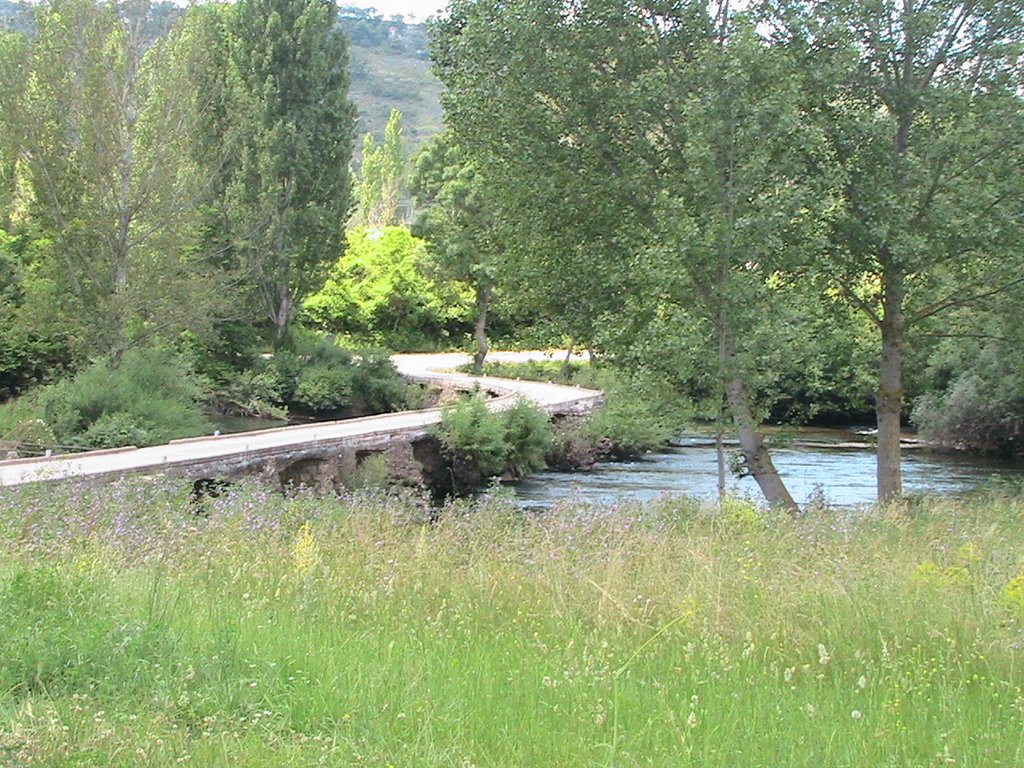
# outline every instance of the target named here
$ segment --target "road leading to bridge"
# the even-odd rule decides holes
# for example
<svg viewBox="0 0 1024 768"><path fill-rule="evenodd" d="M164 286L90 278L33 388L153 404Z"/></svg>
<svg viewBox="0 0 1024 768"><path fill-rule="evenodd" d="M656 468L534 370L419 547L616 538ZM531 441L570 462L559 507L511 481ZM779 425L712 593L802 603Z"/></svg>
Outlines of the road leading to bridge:
<svg viewBox="0 0 1024 768"><path fill-rule="evenodd" d="M370 449L378 445L385 446L397 437L424 434L441 419L439 408L352 419L174 441L168 444L143 448L129 448L7 461L0 461L0 486L10 486L70 478L114 479L129 474L151 475L206 476L253 465L280 457L299 460L306 451L311 453L354 447ZM452 371L470 361L469 355L447 353L396 355L393 360L400 373L411 381L471 390L475 385L497 396L489 404L495 411L507 407L520 395L534 401L550 415L589 412L600 403L602 396L598 391L552 384L487 377L476 377ZM488 358L510 362L552 358L552 353L530 352L508 353L496 352Z"/></svg>

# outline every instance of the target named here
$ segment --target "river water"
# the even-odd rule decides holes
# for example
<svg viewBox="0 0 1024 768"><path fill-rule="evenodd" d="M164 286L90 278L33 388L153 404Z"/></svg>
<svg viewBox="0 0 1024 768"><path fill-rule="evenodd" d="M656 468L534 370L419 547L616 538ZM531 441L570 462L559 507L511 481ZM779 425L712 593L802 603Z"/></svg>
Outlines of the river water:
<svg viewBox="0 0 1024 768"><path fill-rule="evenodd" d="M679 445L636 461L601 464L588 473L539 472L512 486L524 508L547 508L562 500L573 499L596 503L611 503L625 499L644 500L670 495L685 495L708 498L717 497L717 466L715 449L706 436L688 435L676 441ZM772 450L773 459L795 500L802 504L812 497L822 498L831 505L871 504L876 498L874 451L861 434L844 430L800 429L789 446ZM967 491L994 481L1024 482L1024 461L991 459L960 454L937 453L917 447L903 450L904 492L955 493ZM753 479L729 477L728 485L732 493L756 499L762 498Z"/></svg>

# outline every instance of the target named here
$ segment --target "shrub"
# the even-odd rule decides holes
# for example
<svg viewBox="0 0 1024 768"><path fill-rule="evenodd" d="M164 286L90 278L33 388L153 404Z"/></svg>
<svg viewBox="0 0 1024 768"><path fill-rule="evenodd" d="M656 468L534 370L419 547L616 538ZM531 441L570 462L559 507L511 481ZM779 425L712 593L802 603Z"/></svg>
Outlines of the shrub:
<svg viewBox="0 0 1024 768"><path fill-rule="evenodd" d="M407 384L399 375L390 359L390 355L384 351L363 351L354 358L354 368L352 382L352 398L362 413L377 413L393 411L402 407L405 401Z"/></svg>
<svg viewBox="0 0 1024 768"><path fill-rule="evenodd" d="M580 435L575 435L572 446L567 445L558 455L590 453L603 456L608 440L614 445L613 453L622 456L638 455L665 445L687 423L692 420L692 405L660 382L612 368L597 368L585 363L573 362L568 368L568 379L564 378L566 369L562 361L544 360L515 363L489 362L484 369L487 375L543 381L561 381L603 391L605 396L604 405L591 418L589 429L589 449L581 452ZM585 466L587 462L568 462Z"/></svg>
<svg viewBox="0 0 1024 768"><path fill-rule="evenodd" d="M546 414L530 401L520 399L503 412L493 412L488 409L486 400L479 390L445 408L436 433L462 485L469 486L480 480L507 472L517 477L544 467L546 455L552 444L552 431Z"/></svg>
<svg viewBox="0 0 1024 768"><path fill-rule="evenodd" d="M245 372L227 391L228 396L241 403L250 395L259 403L265 398L276 406L294 406L314 414L339 414L357 416L394 411L404 403L406 385L391 362L388 352L374 350L355 353L337 346L332 339L311 331L294 333L292 349L279 351L253 371Z"/></svg>
<svg viewBox="0 0 1024 768"><path fill-rule="evenodd" d="M339 411L351 404L353 386L354 370L351 365L337 366L319 364L310 366L301 372L298 384L292 397L292 403L315 412L328 412Z"/></svg>
<svg viewBox="0 0 1024 768"><path fill-rule="evenodd" d="M129 413L117 412L104 414L91 424L83 433L72 438L70 444L90 448L112 448L131 445L147 445L151 442L149 434L145 427L139 423L138 418Z"/></svg>
<svg viewBox="0 0 1024 768"><path fill-rule="evenodd" d="M174 438L196 435L210 429L200 405L205 393L203 382L173 353L158 347L129 350L117 361L99 359L73 377L42 388L24 398L4 406L0 413L0 429L8 432L27 419L40 419L52 432L57 445L76 445L84 447L112 447L129 444L145 445L162 443ZM91 437L101 440L100 445L89 442Z"/></svg>
<svg viewBox="0 0 1024 768"><path fill-rule="evenodd" d="M530 401L519 398L512 407L506 410L501 414L504 424L507 453L505 468L515 476L521 477L532 471L542 469L545 465L545 457L552 447L553 437L550 421L546 413Z"/></svg>
<svg viewBox="0 0 1024 768"><path fill-rule="evenodd" d="M484 395L478 390L467 397L461 398L443 411L442 419L436 433L449 457L463 459L474 465L485 476L497 475L503 471L508 452L504 421L488 410Z"/></svg>
<svg viewBox="0 0 1024 768"><path fill-rule="evenodd" d="M955 379L944 392L927 393L916 400L910 419L927 438L948 446L977 452L1009 455L1021 451L1020 444L1024 434L1024 397L1002 398L975 373L968 372Z"/></svg>
<svg viewBox="0 0 1024 768"><path fill-rule="evenodd" d="M303 303L302 314L306 321L324 331L345 335L357 344L380 344L406 350L433 348L445 338L448 324L463 317L467 311L467 297L454 293L450 287L436 283L426 273L426 244L403 226L392 226L379 229L356 228L348 232L345 253L332 270L323 288Z"/></svg>
<svg viewBox="0 0 1024 768"><path fill-rule="evenodd" d="M594 384L605 393L604 405L592 416L590 430L595 438L608 438L614 443L618 454L635 455L663 446L678 433L685 420L679 397L672 397L645 385L641 382L603 371Z"/></svg>

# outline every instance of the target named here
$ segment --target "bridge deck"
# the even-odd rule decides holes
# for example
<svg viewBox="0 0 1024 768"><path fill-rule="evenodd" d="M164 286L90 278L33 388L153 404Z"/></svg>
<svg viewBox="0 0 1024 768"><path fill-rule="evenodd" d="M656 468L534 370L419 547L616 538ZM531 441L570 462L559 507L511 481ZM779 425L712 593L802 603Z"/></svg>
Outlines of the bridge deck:
<svg viewBox="0 0 1024 768"><path fill-rule="evenodd" d="M423 435L442 418L440 409L435 408L353 419L173 441L167 444L143 448L130 448L0 462L0 485L13 486L34 482L70 478L112 478L130 474L165 474L186 475L198 472L232 471L278 457L296 459L343 447L368 448L386 447L395 438ZM468 389L475 386L500 395L488 403L495 411L508 407L518 395L531 399L551 415L588 412L601 402L601 392L566 386L453 373L448 370L468 362L468 356L460 354L433 354L429 355L395 355L394 361L400 373L410 380ZM495 353L494 358L510 360L536 359L539 353Z"/></svg>

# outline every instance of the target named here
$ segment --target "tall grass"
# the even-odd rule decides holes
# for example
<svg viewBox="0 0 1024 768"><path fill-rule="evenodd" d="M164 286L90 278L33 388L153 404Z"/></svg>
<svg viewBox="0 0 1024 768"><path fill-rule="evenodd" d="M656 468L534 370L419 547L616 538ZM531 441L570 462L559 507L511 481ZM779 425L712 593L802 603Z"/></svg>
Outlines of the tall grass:
<svg viewBox="0 0 1024 768"><path fill-rule="evenodd" d="M1024 764L1024 675L1019 664L1024 606L1013 580L1021 576L1024 502L1015 498L982 497L876 510L855 518L828 512L797 521L767 516L739 501L719 511L678 500L600 508L571 503L542 516L525 516L502 494L448 507L437 524L427 525L428 511L416 497L358 495L337 499L284 498L247 485L198 509L181 487L130 483L103 489L75 488L6 492L0 506L0 764L88 765L657 766L1016 766Z"/></svg>

